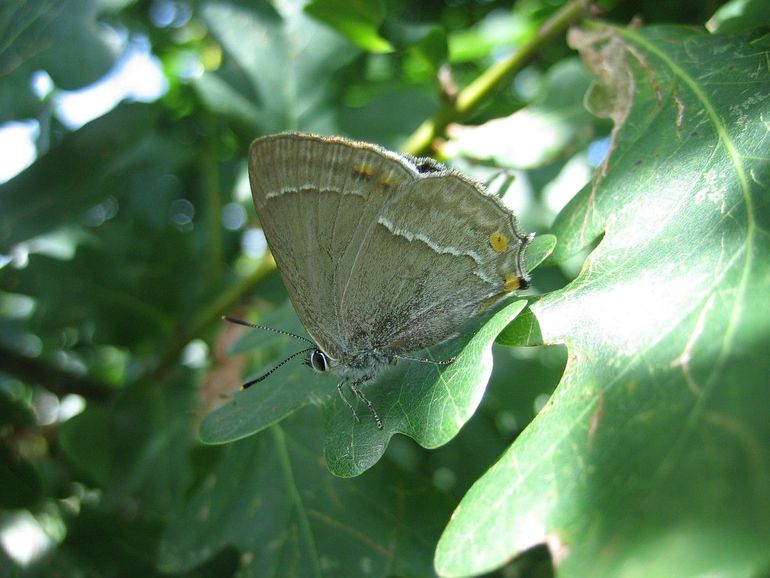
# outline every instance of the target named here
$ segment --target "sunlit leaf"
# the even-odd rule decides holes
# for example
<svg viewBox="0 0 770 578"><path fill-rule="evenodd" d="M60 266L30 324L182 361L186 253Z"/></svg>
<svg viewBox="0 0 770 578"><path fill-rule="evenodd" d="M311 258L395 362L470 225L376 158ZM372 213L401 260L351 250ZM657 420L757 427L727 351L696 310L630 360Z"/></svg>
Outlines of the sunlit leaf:
<svg viewBox="0 0 770 578"><path fill-rule="evenodd" d="M362 48L372 52L388 52L393 50L391 44L379 34L378 29L384 18L384 11L379 2L363 0L313 0L305 8L305 12L335 28L344 36L348 38Z"/></svg>
<svg viewBox="0 0 770 578"><path fill-rule="evenodd" d="M571 37L597 75L614 83L604 90L605 113L615 118L617 130L607 169L567 207L556 222L557 258L567 256L605 234L576 281L532 305L544 342L568 344L570 356L565 376L547 406L493 468L475 484L458 507L439 544L435 563L442 576L464 576L488 571L535 544L547 542L560 576L642 576L761 575L770 563L770 435L767 343L770 338L770 311L766 305L770 275L770 211L767 119L770 115L770 77L767 73L768 52L738 37L712 36L685 28L601 29Z"/></svg>

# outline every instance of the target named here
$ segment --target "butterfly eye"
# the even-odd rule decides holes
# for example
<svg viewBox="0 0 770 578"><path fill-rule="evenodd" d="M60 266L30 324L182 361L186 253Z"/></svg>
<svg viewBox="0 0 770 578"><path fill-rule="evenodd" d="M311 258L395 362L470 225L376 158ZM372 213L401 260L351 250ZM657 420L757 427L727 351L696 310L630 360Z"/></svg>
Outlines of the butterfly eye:
<svg viewBox="0 0 770 578"><path fill-rule="evenodd" d="M329 371L330 368L328 359L325 353L317 349L312 351L309 358L308 363L313 370L323 373Z"/></svg>

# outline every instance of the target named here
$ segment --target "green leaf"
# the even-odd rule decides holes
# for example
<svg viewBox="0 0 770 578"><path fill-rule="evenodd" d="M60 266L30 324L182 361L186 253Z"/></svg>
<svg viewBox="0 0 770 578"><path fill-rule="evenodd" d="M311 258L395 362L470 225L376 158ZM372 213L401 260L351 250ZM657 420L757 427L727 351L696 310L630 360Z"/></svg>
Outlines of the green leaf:
<svg viewBox="0 0 770 578"><path fill-rule="evenodd" d="M421 122L420 119L435 114L436 106L435 98L416 88L405 84L392 82L378 87L376 94L364 104L354 107L344 107L340 110L339 119L341 129L349 136L363 140L372 141L396 148L402 143L404 133Z"/></svg>
<svg viewBox="0 0 770 578"><path fill-rule="evenodd" d="M770 387L768 284L770 280L770 170L766 119L770 118L769 53L739 37L710 36L689 28L662 27L637 30L606 28L574 33L570 40L613 90L605 90L605 112L617 122L607 169L562 212L554 228L559 240L556 257L566 256L604 236L575 282L532 305L544 342L568 344L570 360L560 385L545 408L492 469L474 485L462 501L439 542L435 566L442 576L473 576L491 570L534 545L547 542L560 576L763 576L770 563Z"/></svg>
<svg viewBox="0 0 770 578"><path fill-rule="evenodd" d="M239 576L363 576L382 577L398 575L429 576L432 570L423 552L431 550L437 537L434 518L448 515L450 507L447 500L422 480L405 474L392 464L385 463L365 477L354 480L342 480L330 475L323 461L318 459L322 436L320 415L313 411L305 410L260 435L236 443L226 449L222 460L170 526L161 547L160 564L165 572L182 572L193 568L225 546L232 545L242 551Z"/></svg>
<svg viewBox="0 0 770 578"><path fill-rule="evenodd" d="M33 426L36 422L35 414L30 406L22 400L10 395L6 390L0 390L0 425L4 428L24 428Z"/></svg>
<svg viewBox="0 0 770 578"><path fill-rule="evenodd" d="M273 347L280 347L280 351L274 353L271 357L281 357L305 346L304 342L300 339L274 331L257 329L247 328L239 338L229 347L228 354L234 355L259 349ZM276 309L254 323L275 330L288 332L309 339L307 334L293 311L290 301L288 301L286 293L281 285L283 304Z"/></svg>
<svg viewBox="0 0 770 578"><path fill-rule="evenodd" d="M414 25L389 23L388 30L391 37L395 36L394 40L397 44L397 50L406 50L414 57L427 64L434 75L439 71L440 67L446 63L448 58L448 48L446 31L441 27L433 25Z"/></svg>
<svg viewBox="0 0 770 578"><path fill-rule="evenodd" d="M60 440L63 452L74 465L91 481L103 486L109 483L111 463L113 451L109 429L112 413L106 408L95 406L69 420L63 425Z"/></svg>
<svg viewBox="0 0 770 578"><path fill-rule="evenodd" d="M381 378L366 388L366 394L382 418L384 429L379 431L365 406L354 403L360 421L354 420L348 407L339 399L325 405L326 419L325 457L331 473L345 477L359 475L376 463L384 452L390 438L396 433L406 434L422 446L428 448L439 447L453 438L476 409L484 392L492 370L492 346L499 332L525 308L527 301L520 300L509 304L479 329L477 325L466 330L459 338L417 355L435 360L456 359L451 365L437 366L403 360Z"/></svg>
<svg viewBox="0 0 770 578"><path fill-rule="evenodd" d="M329 107L338 100L333 73L355 56L358 51L333 31L285 3L285 15L267 3L210 1L203 4L201 16L224 49L225 56L222 68L208 71L196 81L195 85L207 106L213 111L238 119L260 135L295 128L319 132L334 132L335 126L329 116Z"/></svg>
<svg viewBox="0 0 770 578"><path fill-rule="evenodd" d="M498 50L508 50L522 43L527 37L531 37L537 30L537 22L533 19L531 14L527 14L527 7L509 12L503 9L490 11L484 18L470 27L464 27L452 31L449 37L449 52L451 62L456 63L466 62L488 58Z"/></svg>
<svg viewBox="0 0 770 578"><path fill-rule="evenodd" d="M86 568L95 575L107 576L117 568L132 576L157 577L156 562L157 552L162 526L158 517L148 520L139 516L116 515L114 511L100 510L91 503L86 502L68 526L65 540L59 547L57 564L45 559L40 567L36 567L39 576L77 576Z"/></svg>
<svg viewBox="0 0 770 578"><path fill-rule="evenodd" d="M761 27L770 25L770 4L765 0L731 0L720 7L709 20L706 24L706 28L713 33L725 34L746 32Z"/></svg>
<svg viewBox="0 0 770 578"><path fill-rule="evenodd" d="M381 37L378 30L384 19L384 10L380 3L369 0L312 0L304 9L306 13L338 30L342 34L363 49L374 53L391 52L393 48L390 42Z"/></svg>
<svg viewBox="0 0 770 578"><path fill-rule="evenodd" d="M43 491L41 480L32 464L26 459L16 454L4 443L0 443L0 508L7 509L29 508L34 506L42 497Z"/></svg>
<svg viewBox="0 0 770 578"><path fill-rule="evenodd" d="M293 362L289 362L269 378L253 385L249 389L235 394L230 402L210 413L201 424L200 437L204 443L214 444L226 443L244 438L260 431L278 422L307 404L320 402L331 396L335 389L336 379L333 375L316 373L304 365L305 354ZM260 354L265 348L271 355L260 355L259 359L265 363L252 375L245 376L244 381L258 377L294 353L308 347L306 342L272 332L255 329L248 331L233 345L232 353L243 353L249 347ZM287 299L282 306L260 323L266 326L308 337Z"/></svg>
<svg viewBox="0 0 770 578"><path fill-rule="evenodd" d="M543 340L537 320L531 309L527 309L502 331L497 339L497 343L510 346L517 345L523 345L534 346L543 344Z"/></svg>
<svg viewBox="0 0 770 578"><path fill-rule="evenodd" d="M111 195L118 195L126 189L129 182L124 173L135 163L137 154L152 132L158 110L155 106L134 104L121 106L70 134L27 169L8 182L0 185L0 250L5 252L15 244L52 230L64 224L79 221L85 211Z"/></svg>
<svg viewBox="0 0 770 578"><path fill-rule="evenodd" d="M397 432L405 433L425 447L438 447L453 437L478 405L491 371L491 347L497 335L527 304L520 300L505 307L477 332L478 325L470 327L456 340L416 355L440 360L458 357L452 365L440 366L403 360L375 381L365 386L366 395L377 409L384 423L384 431L378 431L367 407L354 403L360 421L356 421L349 409L337 395L336 386L339 378L329 374L318 374L298 363L236 395L232 401L211 413L202 423L200 435L204 443L226 443L254 434L279 421L307 404L323 405L327 415L326 457L331 472L343 476L358 475L373 465L381 457L391 436ZM294 332L301 332L295 316L295 321L282 327ZM303 347L295 345L290 350L296 351ZM288 350L284 350L282 357L288 357Z"/></svg>
<svg viewBox="0 0 770 578"><path fill-rule="evenodd" d="M140 495L144 507L156 512L168 512L181 507L191 476L190 466L187 454L193 444L192 415L197 400L192 389L185 380L180 379L174 382L136 384L122 392L115 404L108 408L83 412L62 425L62 448L69 461L75 464L86 474L89 482L95 481L104 488L101 502L104 506L125 508Z"/></svg>
<svg viewBox="0 0 770 578"><path fill-rule="evenodd" d="M117 56L110 42L108 30L96 21L102 8L95 0L37 0L32 2L17 0L0 3L0 28L3 40L0 45L0 121L38 116L39 99L32 93L30 82L32 74L38 70L45 70L59 88L73 90L94 82L107 73Z"/></svg>
<svg viewBox="0 0 770 578"><path fill-rule="evenodd" d="M525 264L527 271L531 272L535 269L544 261L545 261L552 252L557 244L557 238L553 235L547 234L537 236L527 245L525 253Z"/></svg>

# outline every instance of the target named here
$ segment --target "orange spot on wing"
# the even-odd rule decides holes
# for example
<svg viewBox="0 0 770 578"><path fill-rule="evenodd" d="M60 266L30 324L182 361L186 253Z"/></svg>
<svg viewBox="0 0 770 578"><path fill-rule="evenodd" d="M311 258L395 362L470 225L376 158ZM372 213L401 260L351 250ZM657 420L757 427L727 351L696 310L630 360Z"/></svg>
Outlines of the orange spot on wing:
<svg viewBox="0 0 770 578"><path fill-rule="evenodd" d="M508 238L503 233L497 230L490 234L489 241L490 245L494 251L499 252L505 251L508 246Z"/></svg>
<svg viewBox="0 0 770 578"><path fill-rule="evenodd" d="M394 183L393 179L389 176L384 175L379 178L379 183L383 188L388 189L394 186Z"/></svg>
<svg viewBox="0 0 770 578"><path fill-rule="evenodd" d="M372 177L375 173L375 168L369 165L363 164L358 164L353 169L355 173L367 179Z"/></svg>
<svg viewBox="0 0 770 578"><path fill-rule="evenodd" d="M515 275L506 275L503 279L504 284L503 287L504 290L486 299L480 306L479 310L483 312L498 300L507 294L521 287L521 278Z"/></svg>
<svg viewBox="0 0 770 578"><path fill-rule="evenodd" d="M518 276L512 275L508 275L504 277L504 281L505 291L510 292L514 291L519 288L520 288L521 284L521 280Z"/></svg>

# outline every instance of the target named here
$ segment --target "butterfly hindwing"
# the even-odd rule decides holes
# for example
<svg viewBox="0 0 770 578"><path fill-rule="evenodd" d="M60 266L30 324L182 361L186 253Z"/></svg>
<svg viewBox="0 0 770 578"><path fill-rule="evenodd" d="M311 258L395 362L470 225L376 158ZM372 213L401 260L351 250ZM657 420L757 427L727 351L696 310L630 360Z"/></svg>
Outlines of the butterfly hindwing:
<svg viewBox="0 0 770 578"><path fill-rule="evenodd" d="M487 194L473 182L455 172L433 173L416 178L393 191L377 217L350 275L349 287L342 300L343 330L352 344L365 346L374 337L379 342L369 344L403 353L415 351L441 342L453 335L467 321L483 312L500 298L518 288L525 274L521 266L523 248L528 239L518 229L514 216L498 199Z"/></svg>

